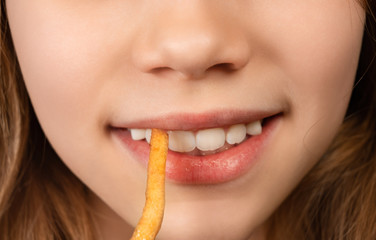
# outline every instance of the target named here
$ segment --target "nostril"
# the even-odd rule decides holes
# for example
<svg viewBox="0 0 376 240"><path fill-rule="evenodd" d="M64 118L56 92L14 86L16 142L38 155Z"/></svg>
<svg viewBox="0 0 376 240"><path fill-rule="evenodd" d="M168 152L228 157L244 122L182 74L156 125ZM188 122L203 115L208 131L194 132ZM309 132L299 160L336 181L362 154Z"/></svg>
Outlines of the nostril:
<svg viewBox="0 0 376 240"><path fill-rule="evenodd" d="M213 72L231 73L238 70L238 69L235 64L231 63L218 63L220 64L215 64L207 68L202 71L194 73L194 71L188 71L184 72L183 70L180 70L180 72L189 77L197 78L201 78L202 76L200 75L205 75L206 73ZM148 71L148 73L159 75L167 74L170 72L174 72L174 68L170 67L155 67Z"/></svg>
<svg viewBox="0 0 376 240"><path fill-rule="evenodd" d="M168 67L157 67L152 69L148 72L154 74L159 74L157 75L173 70L172 68Z"/></svg>
<svg viewBox="0 0 376 240"><path fill-rule="evenodd" d="M205 72L210 71L216 71L229 72L236 71L237 69L234 63L221 63L220 64L216 64L206 69ZM155 67L149 71L149 73L158 74L159 74L173 70L173 68L169 67Z"/></svg>
<svg viewBox="0 0 376 240"><path fill-rule="evenodd" d="M216 64L208 68L207 71L217 71L228 72L232 72L237 70L237 66L236 68L235 64L231 63L218 63L220 64Z"/></svg>

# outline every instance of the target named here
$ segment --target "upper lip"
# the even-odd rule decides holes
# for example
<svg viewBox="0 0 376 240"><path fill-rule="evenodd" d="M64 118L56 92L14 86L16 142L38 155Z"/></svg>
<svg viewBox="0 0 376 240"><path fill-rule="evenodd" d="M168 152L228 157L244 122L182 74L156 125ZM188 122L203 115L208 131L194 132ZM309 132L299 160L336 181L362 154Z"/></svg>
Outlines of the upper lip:
<svg viewBox="0 0 376 240"><path fill-rule="evenodd" d="M145 118L135 121L111 124L111 127L116 128L136 128L141 129L156 128L166 130L196 130L209 128L222 127L240 123L248 123L270 117L282 112L283 111L272 111L232 110L220 110L201 113L171 113L154 117Z"/></svg>

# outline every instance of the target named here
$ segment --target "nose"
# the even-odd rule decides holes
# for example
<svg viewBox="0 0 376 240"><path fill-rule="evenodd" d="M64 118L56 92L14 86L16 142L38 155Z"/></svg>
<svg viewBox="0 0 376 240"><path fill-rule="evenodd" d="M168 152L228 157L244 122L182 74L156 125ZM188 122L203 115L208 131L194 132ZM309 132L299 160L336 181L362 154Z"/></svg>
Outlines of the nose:
<svg viewBox="0 0 376 240"><path fill-rule="evenodd" d="M142 72L153 73L164 71L171 73L183 75L185 78L194 79L198 79L202 78L211 71L222 71L226 72L239 70L245 66L249 60L250 50L245 37L240 30L239 25L234 18L230 19L225 17L211 8L211 9L204 5L206 1L186 1L192 4L175 6L161 10L160 8L158 13L152 14L148 17L148 24L139 35L134 47L133 56L133 60L135 64Z"/></svg>

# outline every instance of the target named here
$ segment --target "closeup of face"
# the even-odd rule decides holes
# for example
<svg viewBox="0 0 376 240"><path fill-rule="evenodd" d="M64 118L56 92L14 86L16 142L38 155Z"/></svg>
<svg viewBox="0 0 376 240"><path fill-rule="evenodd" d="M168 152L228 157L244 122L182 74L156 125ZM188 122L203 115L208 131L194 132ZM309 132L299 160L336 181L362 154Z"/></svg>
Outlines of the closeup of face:
<svg viewBox="0 0 376 240"><path fill-rule="evenodd" d="M343 120L353 85L361 46L365 13L357 1L351 0L203 1L121 1L13 0L6 2L12 36L26 86L39 121L47 137L62 160L104 203L124 220L124 229L132 229L137 223L143 208L149 145L144 138L149 133L144 129L159 128L169 131L171 144L167 160L166 205L164 220L158 238L163 239L256 239L268 218L324 153Z"/></svg>

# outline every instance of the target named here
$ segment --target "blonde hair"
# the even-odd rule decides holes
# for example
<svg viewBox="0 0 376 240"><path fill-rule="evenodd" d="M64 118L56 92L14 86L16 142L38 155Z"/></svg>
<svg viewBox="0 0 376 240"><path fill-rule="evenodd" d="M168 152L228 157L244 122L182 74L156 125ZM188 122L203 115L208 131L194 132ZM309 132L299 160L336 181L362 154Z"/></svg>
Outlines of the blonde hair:
<svg viewBox="0 0 376 240"><path fill-rule="evenodd" d="M89 202L90 191L61 161L47 141L31 106L14 50L7 20L5 0L1 0L1 64L0 97L0 239L88 239L95 239L96 234ZM363 5L368 9L366 29L357 78L361 80L355 86L346 118L337 136L324 156L283 203L270 219L269 239L376 239L376 74L376 64L373 60L376 45L375 40L376 23L371 13L376 7L375 0L370 0Z"/></svg>

